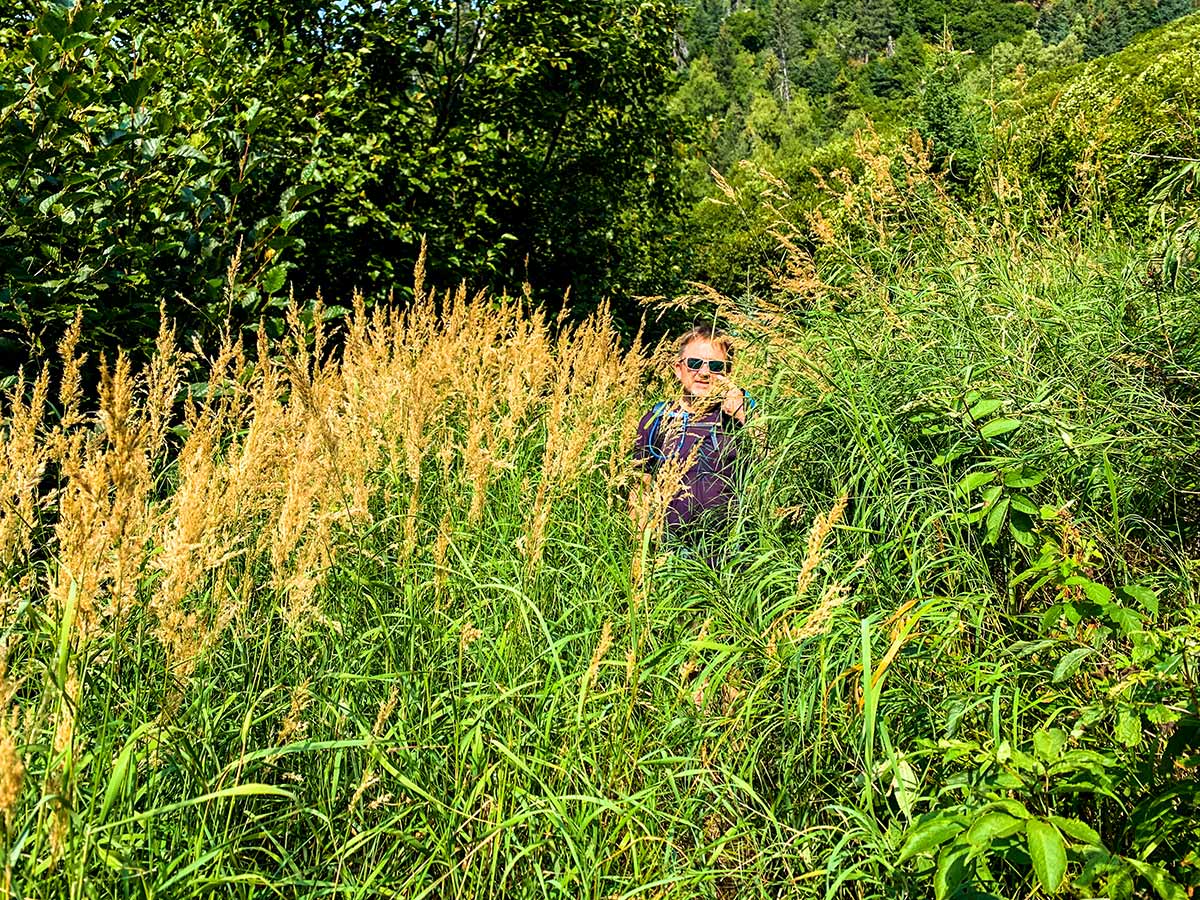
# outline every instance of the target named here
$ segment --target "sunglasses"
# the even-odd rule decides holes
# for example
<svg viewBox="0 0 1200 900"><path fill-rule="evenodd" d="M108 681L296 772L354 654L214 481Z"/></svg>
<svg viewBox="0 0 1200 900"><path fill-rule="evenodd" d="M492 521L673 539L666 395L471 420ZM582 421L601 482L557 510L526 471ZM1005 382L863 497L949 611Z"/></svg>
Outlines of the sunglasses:
<svg viewBox="0 0 1200 900"><path fill-rule="evenodd" d="M688 357L684 361L688 369L692 371L699 371L707 363L709 371L713 374L721 374L725 372L727 368L727 363L722 360L709 360L693 357Z"/></svg>

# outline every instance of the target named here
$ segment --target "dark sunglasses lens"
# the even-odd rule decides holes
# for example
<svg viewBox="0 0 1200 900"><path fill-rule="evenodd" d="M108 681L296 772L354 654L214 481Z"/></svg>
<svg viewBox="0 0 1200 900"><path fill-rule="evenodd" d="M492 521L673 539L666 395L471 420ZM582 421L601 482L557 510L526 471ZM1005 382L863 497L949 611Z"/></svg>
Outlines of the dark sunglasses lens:
<svg viewBox="0 0 1200 900"><path fill-rule="evenodd" d="M725 370L726 366L725 362L718 360L710 360L708 366L711 373L716 374L722 374Z"/></svg>
<svg viewBox="0 0 1200 900"><path fill-rule="evenodd" d="M702 367L704 363L704 360L699 358L686 358L686 364L689 369L693 371L699 371Z"/></svg>

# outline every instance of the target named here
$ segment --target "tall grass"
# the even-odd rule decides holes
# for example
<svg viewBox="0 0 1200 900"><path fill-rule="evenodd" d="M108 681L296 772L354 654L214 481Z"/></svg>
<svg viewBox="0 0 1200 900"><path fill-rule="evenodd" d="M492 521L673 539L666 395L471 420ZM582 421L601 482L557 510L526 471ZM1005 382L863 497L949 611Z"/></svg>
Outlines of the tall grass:
<svg viewBox="0 0 1200 900"><path fill-rule="evenodd" d="M721 306L744 343L740 376L761 401L742 513L718 571L634 528L626 504L635 421L663 386L652 351L621 348L605 313L574 327L548 322L516 300L429 292L419 272L411 308L353 312L340 323L295 308L283 343L218 347L205 384L181 395L187 359L166 322L155 359L138 373L124 360L78 360L74 331L62 345L61 378L30 374L8 393L0 449L0 558L3 562L0 775L6 890L21 896L193 895L382 896L942 896L967 887L997 895L1029 892L1045 872L1014 837L982 838L977 818L995 802L1019 803L1037 825L1066 830L1070 891L1196 882L1184 858L1198 824L1188 808L1186 737L1196 728L1197 308L1194 294L1163 292L1143 278L1139 256L1111 234L1045 236L955 210L910 150L910 190L878 188L902 162L864 144L865 176L843 176L840 206L780 234L787 252L779 296ZM99 396L80 397L80 369L100 366ZM1050 816L1094 829L1095 842L1075 837ZM944 827L942 843L919 844L929 827Z"/></svg>

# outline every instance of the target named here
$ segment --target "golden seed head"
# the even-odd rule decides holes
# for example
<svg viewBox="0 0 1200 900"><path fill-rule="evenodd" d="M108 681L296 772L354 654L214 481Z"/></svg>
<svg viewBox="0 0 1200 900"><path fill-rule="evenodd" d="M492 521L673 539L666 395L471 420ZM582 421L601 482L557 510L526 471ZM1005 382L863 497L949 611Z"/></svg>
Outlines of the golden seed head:
<svg viewBox="0 0 1200 900"><path fill-rule="evenodd" d="M283 721L276 739L276 744L283 745L295 739L302 738L307 729L307 724L302 717L304 712L311 702L310 687L311 679L307 678L293 689L291 697L290 708Z"/></svg>
<svg viewBox="0 0 1200 900"><path fill-rule="evenodd" d="M464 652L469 649L472 644L482 636L482 632L479 628L475 627L470 618L468 618L462 627L460 633L460 652Z"/></svg>
<svg viewBox="0 0 1200 900"><path fill-rule="evenodd" d="M388 721L397 703L399 695L399 686L394 684L387 698L381 703L372 731L373 736L377 738L381 736Z"/></svg>
<svg viewBox="0 0 1200 900"><path fill-rule="evenodd" d="M817 568L822 561L825 542L833 529L841 520L848 502L848 493L844 493L837 500L828 513L824 514L819 513L815 516L809 533L806 554L798 576L796 593L798 597L803 596L811 585Z"/></svg>
<svg viewBox="0 0 1200 900"><path fill-rule="evenodd" d="M600 664L613 643L611 621L605 620L599 639L592 655L585 679L585 684L589 686L593 685L597 677Z"/></svg>
<svg viewBox="0 0 1200 900"><path fill-rule="evenodd" d="M24 760L18 748L16 733L18 726L18 711L14 709L10 716L0 715L0 815L3 815L6 831L10 829L13 814L19 800L25 772Z"/></svg>

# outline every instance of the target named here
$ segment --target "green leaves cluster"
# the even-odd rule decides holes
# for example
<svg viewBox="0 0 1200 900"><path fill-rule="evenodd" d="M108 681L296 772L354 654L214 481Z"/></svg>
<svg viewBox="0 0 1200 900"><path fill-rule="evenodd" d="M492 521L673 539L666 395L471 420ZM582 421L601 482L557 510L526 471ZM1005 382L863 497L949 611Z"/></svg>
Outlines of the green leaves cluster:
<svg viewBox="0 0 1200 900"><path fill-rule="evenodd" d="M161 304L188 329L206 333L270 315L292 285L305 297L321 290L340 299L356 287L378 297L409 276L424 236L435 278L506 287L528 279L549 297L571 288L585 311L610 294L650 293L674 276L663 261L677 203L672 120L662 99L669 79L673 0L422 2L399 4L230 0L174 0L150 7L121 0L39 1L0 15L0 186L4 194L0 272L0 338L8 351L46 346L78 305L85 308L88 336L97 343L130 345L154 335Z"/></svg>
<svg viewBox="0 0 1200 900"><path fill-rule="evenodd" d="M1067 866L1067 846L1064 835L1081 842L1082 847L1098 846L1101 840L1092 828L1077 820L1054 816L1043 818L1033 817L1023 805L1016 801L996 801L966 815L940 813L925 817L909 831L898 859L901 864L919 854L939 850L933 881L935 898L953 897L964 884L983 871L985 884L988 880L987 858L992 855L1011 855L1031 864L1041 888L1049 893L1055 893L1063 882Z"/></svg>
<svg viewBox="0 0 1200 900"><path fill-rule="evenodd" d="M0 101L0 187L6 194L0 262L0 340L38 350L82 306L91 343L134 345L156 333L160 305L191 328L215 328L227 319L254 320L281 289L306 246L296 231L316 187L306 166L318 130L305 118L307 66L297 66L236 23L236 11L199 3L184 12L169 6L138 15L116 3L44 4L27 20L13 13L5 24Z"/></svg>
<svg viewBox="0 0 1200 900"><path fill-rule="evenodd" d="M431 2L363 8L345 26L359 48L345 61L345 82L326 120L330 135L317 163L324 185L322 219L310 228L319 239L318 269L359 285L388 284L407 276L422 235L429 239L429 262L449 279L506 288L527 280L546 295L571 289L580 306L589 308L609 293L649 292L669 275L657 262L676 210L672 121L662 99L671 74L669 51L674 8L670 0L556 1L501 0L464 4Z"/></svg>
<svg viewBox="0 0 1200 900"><path fill-rule="evenodd" d="M114 21L101 18L95 5L75 12L54 4L39 15L27 44L28 62L24 79L11 78L21 70L12 65L4 81L4 137L0 165L7 202L3 250L4 281L2 295L6 331L21 323L33 328L32 319L46 312L64 317L70 314L70 301L53 302L69 292L92 305L113 281L122 280L130 222L119 213L129 185L138 181L139 169L162 152L161 139L130 139L130 128L152 123L134 120L134 111L144 98L146 82L118 69L115 74L100 64L117 35ZM168 149L185 171L201 152L191 145ZM86 112L107 100L116 114L102 118ZM10 47L18 38L16 25L8 25L4 43ZM97 182L88 176L88 169L101 175ZM146 310L134 309L134 316L146 316ZM174 213L158 208L160 216Z"/></svg>
<svg viewBox="0 0 1200 900"><path fill-rule="evenodd" d="M819 202L815 170L826 182L843 168L859 176L852 150L857 135L873 131L900 156L916 130L927 143L929 157L945 188L971 208L1013 202L1017 216L1063 215L1141 228L1155 184L1178 165L1171 157L1195 158L1197 141L1188 111L1196 106L1195 25L1178 2L1136 6L1125 19L1106 3L1050 3L1037 9L1024 3L932 2L901 8L889 3L828 4L817 0L755 0L730 13L725 3L696 0L681 30L687 64L672 103L690 129L689 176L697 202L691 215L696 278L727 294L767 291L783 254L769 236L778 224L781 190L754 174L762 169L787 187L788 200L810 212ZM714 167L735 189L763 193L761 208L730 208L708 173ZM1194 255L1194 246L1171 240L1164 251L1171 265ZM854 260L877 251L869 239L850 249ZM1058 27L1067 9L1084 9L1086 24L1071 11L1069 27ZM1102 32L1105 57L1081 63L1097 54L1093 36Z"/></svg>
<svg viewBox="0 0 1200 900"><path fill-rule="evenodd" d="M1071 746L1079 736L1054 727L1035 732L1027 749L1015 749L1005 741L993 749L962 742L943 741L940 750L947 760L972 760L979 767L965 778L973 795L984 803L944 805L918 817L906 832L896 863L914 865L931 877L936 898L1003 894L1005 884L1020 872L1047 894L1068 893L1074 896L1095 896L1097 891L1110 898L1130 898L1149 887L1161 900L1182 900L1188 893L1163 867L1142 856L1158 843L1143 833L1144 846L1135 846L1129 855L1111 851L1100 832L1081 818L1053 813L1060 806L1079 807L1081 798L1120 800L1119 793L1129 787L1128 768L1117 756ZM1168 830L1188 829L1188 813L1176 808ZM1143 819L1148 809L1160 804L1144 801L1134 810L1134 821ZM1175 787L1164 792L1168 803L1178 799ZM1050 811L1041 814L1030 811L1033 804Z"/></svg>

